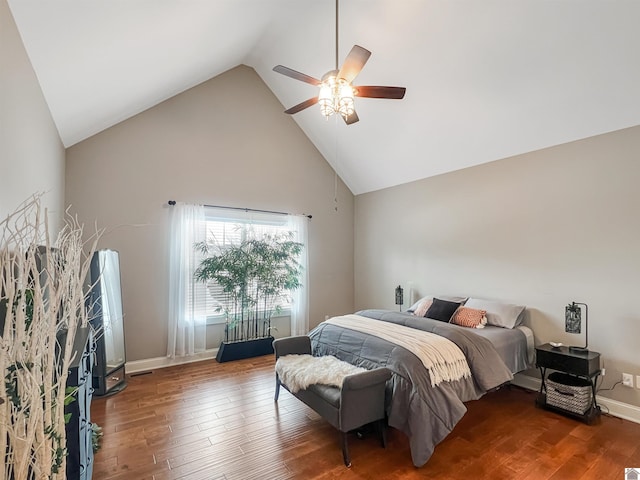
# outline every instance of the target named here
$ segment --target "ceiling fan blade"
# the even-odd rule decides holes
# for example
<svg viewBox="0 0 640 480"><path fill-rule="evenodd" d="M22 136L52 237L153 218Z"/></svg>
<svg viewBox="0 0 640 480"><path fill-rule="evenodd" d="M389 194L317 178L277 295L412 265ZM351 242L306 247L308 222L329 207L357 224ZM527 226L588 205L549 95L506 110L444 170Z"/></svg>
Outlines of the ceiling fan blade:
<svg viewBox="0 0 640 480"><path fill-rule="evenodd" d="M284 111L286 112L283 113L290 114L294 114L299 112L311 106L312 106L318 102L318 97L313 97L290 108Z"/></svg>
<svg viewBox="0 0 640 480"><path fill-rule="evenodd" d="M344 62L338 74L338 78L342 78L350 84L360 72L366 63L372 53L359 45L354 45Z"/></svg>
<svg viewBox="0 0 640 480"><path fill-rule="evenodd" d="M272 70L276 72L297 80L299 80L316 86L321 84L321 81L315 78L281 65L277 65Z"/></svg>
<svg viewBox="0 0 640 480"><path fill-rule="evenodd" d="M359 118L356 112L354 111L352 114L345 118L344 116L343 118L344 120L347 125L350 125L359 121Z"/></svg>
<svg viewBox="0 0 640 480"><path fill-rule="evenodd" d="M376 86L354 86L354 94L359 97L372 98L395 99L401 99L405 96L406 88L404 87Z"/></svg>

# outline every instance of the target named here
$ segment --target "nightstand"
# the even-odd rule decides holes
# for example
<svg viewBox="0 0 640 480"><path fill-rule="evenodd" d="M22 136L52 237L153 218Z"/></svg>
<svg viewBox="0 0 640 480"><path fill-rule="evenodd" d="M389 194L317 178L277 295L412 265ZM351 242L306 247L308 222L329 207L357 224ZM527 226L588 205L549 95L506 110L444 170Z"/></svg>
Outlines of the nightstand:
<svg viewBox="0 0 640 480"><path fill-rule="evenodd" d="M549 343L536 347L536 365L541 371L541 386L536 401L537 405L581 420L590 425L600 414L600 409L596 401L596 384L597 378L601 372L600 367L600 353L592 351L574 351L565 346L553 347ZM588 410L581 415L547 403L547 369L555 370L587 380L591 388L591 404Z"/></svg>

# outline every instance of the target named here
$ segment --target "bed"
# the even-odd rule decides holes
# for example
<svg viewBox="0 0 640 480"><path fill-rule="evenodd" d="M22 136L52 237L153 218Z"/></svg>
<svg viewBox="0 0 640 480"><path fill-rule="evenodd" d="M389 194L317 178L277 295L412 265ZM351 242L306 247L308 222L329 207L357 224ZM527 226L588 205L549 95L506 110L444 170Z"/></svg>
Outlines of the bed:
<svg viewBox="0 0 640 480"><path fill-rule="evenodd" d="M387 383L385 395L385 407L389 425L400 430L408 436L413 464L418 467L424 465L432 455L435 448L453 429L466 412L465 402L477 399L486 393L511 381L514 373L529 368L532 362L533 336L529 328L514 324L511 329L503 326L488 325L484 328L468 328L438 320L414 315L413 312L394 312L386 310L362 310L353 315L333 318L321 323L309 333L314 355L333 355L341 360L369 369L384 365L392 371L392 377ZM383 325L386 330L391 323L397 325L392 329L401 329L403 337L413 337L419 335L415 331L446 338L458 346L464 355L471 375L442 381L434 385L433 377L415 353L388 338L357 330L348 323L346 327L341 322L351 319L372 326Z"/></svg>

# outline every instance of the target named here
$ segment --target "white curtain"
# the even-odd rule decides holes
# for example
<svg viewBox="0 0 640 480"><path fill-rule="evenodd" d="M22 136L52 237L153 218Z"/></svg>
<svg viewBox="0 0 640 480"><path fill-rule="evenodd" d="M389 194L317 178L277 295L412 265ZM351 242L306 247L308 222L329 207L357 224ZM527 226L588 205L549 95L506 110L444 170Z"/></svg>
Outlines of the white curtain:
<svg viewBox="0 0 640 480"><path fill-rule="evenodd" d="M308 299L309 276L308 271L308 224L309 220L306 216L298 215L288 215L288 226L289 230L295 233L294 240L304 245L300 258L300 263L303 268L301 278L302 287L292 292L291 321L291 335L306 335L309 330Z"/></svg>
<svg viewBox="0 0 640 480"><path fill-rule="evenodd" d="M205 350L206 318L206 312L197 310L199 299L206 297L206 284L193 281L194 272L203 256L193 248L195 244L206 240L206 228L204 207L200 205L176 204L170 209L169 296L168 340L167 357L192 355Z"/></svg>

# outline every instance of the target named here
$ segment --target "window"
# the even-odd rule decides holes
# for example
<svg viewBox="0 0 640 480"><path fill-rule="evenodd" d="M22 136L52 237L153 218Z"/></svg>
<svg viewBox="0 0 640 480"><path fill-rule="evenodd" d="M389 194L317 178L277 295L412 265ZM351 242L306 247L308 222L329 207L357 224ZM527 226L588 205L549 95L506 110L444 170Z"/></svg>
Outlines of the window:
<svg viewBox="0 0 640 480"><path fill-rule="evenodd" d="M221 252L232 246L239 246L243 241L252 239L259 240L266 237L277 238L291 234L291 227L286 215L272 214L266 214L258 212L246 212L213 208L205 208L206 242L211 250ZM226 319L226 313L234 310L233 300L224 292L222 286L214 281L209 281L206 285L206 295L197 307L207 318L207 323L224 323ZM289 315L291 306L292 297L287 292L283 291L273 297L269 303L258 307L258 311L270 310L279 312L284 315Z"/></svg>
<svg viewBox="0 0 640 480"><path fill-rule="evenodd" d="M207 242L223 249L250 237L258 239L265 235L280 235L284 232L292 232L292 241L303 246L298 262L301 268L300 288L294 289L290 296L278 295L277 305L262 305L263 310L277 306L288 310L290 318L290 335L303 335L308 333L308 267L307 217L300 215L270 214L232 209L206 207L179 203L170 208L169 248L168 335L168 357L191 355L213 347L205 345L207 325L226 322L225 310L230 310L229 300L218 284L196 281L195 274L202 261L206 256L193 246ZM224 332L227 337L231 329L228 322ZM262 331L271 332L268 322L266 327L262 326ZM254 330L254 334L262 334Z"/></svg>

